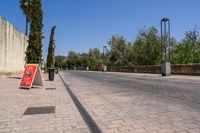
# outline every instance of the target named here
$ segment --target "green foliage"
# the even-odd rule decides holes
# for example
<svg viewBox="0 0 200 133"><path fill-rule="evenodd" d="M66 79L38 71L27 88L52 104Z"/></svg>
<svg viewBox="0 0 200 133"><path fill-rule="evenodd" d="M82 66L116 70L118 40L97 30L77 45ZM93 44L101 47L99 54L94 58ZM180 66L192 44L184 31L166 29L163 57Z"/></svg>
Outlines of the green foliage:
<svg viewBox="0 0 200 133"><path fill-rule="evenodd" d="M55 28L57 27L53 26L51 30L50 38L48 50L47 61L47 68L51 67L55 67L53 66L54 60L53 54L55 45L54 41L56 40L54 40Z"/></svg>
<svg viewBox="0 0 200 133"><path fill-rule="evenodd" d="M130 42L128 42L126 47L124 57L126 60L127 61L125 65L123 66L130 66L134 65L134 50L133 52L134 48L133 50L133 44Z"/></svg>
<svg viewBox="0 0 200 133"><path fill-rule="evenodd" d="M89 55L86 53L81 53L83 54L79 54L78 57L78 62L77 66L80 67L85 67L89 66L90 62L89 64Z"/></svg>
<svg viewBox="0 0 200 133"><path fill-rule="evenodd" d="M148 30L141 30L138 35L137 38L134 43L128 42L121 36L112 36L112 37L108 43L111 48L110 52L109 53L109 61L111 66L123 66L142 65L156 65L160 63L161 55L161 50L160 41L158 35L158 33L156 29L152 27Z"/></svg>
<svg viewBox="0 0 200 133"><path fill-rule="evenodd" d="M31 0L21 0L19 1L20 7L25 15L29 17L30 15L30 4Z"/></svg>
<svg viewBox="0 0 200 133"><path fill-rule="evenodd" d="M109 61L111 65L118 66L123 66L127 63L127 59L123 57L126 57L124 56L126 51L126 40L121 36L112 36L109 42L108 43L111 48L109 55Z"/></svg>
<svg viewBox="0 0 200 133"><path fill-rule="evenodd" d="M185 38L180 42L174 45L173 49L172 50L172 56L171 60L173 64L181 64L196 63L200 63L200 40L199 33L195 28L194 31L187 31L185 34Z"/></svg>
<svg viewBox="0 0 200 133"><path fill-rule="evenodd" d="M67 60L67 64L69 69L73 69L73 68L78 66L75 64L78 64L78 54L77 53L73 51L69 51L68 53Z"/></svg>
<svg viewBox="0 0 200 133"><path fill-rule="evenodd" d="M58 74L59 72L59 68L57 67L55 67L55 73Z"/></svg>
<svg viewBox="0 0 200 133"><path fill-rule="evenodd" d="M30 12L31 4L31 0L21 0L19 1L20 7L26 17L26 25L25 32L27 36L28 34L28 24L30 20Z"/></svg>
<svg viewBox="0 0 200 133"><path fill-rule="evenodd" d="M103 61L102 54L101 54L99 49L95 48L94 49L90 49L88 53L77 53L73 51L69 51L67 57L67 65L69 69L73 69L75 67L83 67L87 68L85 67L95 68L97 66L101 65Z"/></svg>
<svg viewBox="0 0 200 133"><path fill-rule="evenodd" d="M134 41L133 50L133 56L134 60L133 64L136 65L155 65L160 64L161 60L161 49L160 40L158 36L158 31L153 27L148 30L143 30L139 33L137 38L135 42Z"/></svg>
<svg viewBox="0 0 200 133"><path fill-rule="evenodd" d="M29 44L27 48L26 55L26 63L41 63L42 53L42 31L43 23L42 25L43 14L41 4L41 0L31 0L30 12L30 29L29 40Z"/></svg>
<svg viewBox="0 0 200 133"><path fill-rule="evenodd" d="M156 28L153 27L147 30L143 29L139 32L135 41L133 42L127 42L123 36L112 36L108 43L110 47L110 51L104 55L96 48L90 49L88 53L77 53L73 51L69 52L67 57L61 56L56 56L55 66L59 68L66 68L68 65L68 68L81 67L88 67L95 68L100 65L105 64L111 66L122 66L145 65L159 65L161 62L161 48L160 39ZM42 29L43 25L42 22L43 18L43 14L41 6L41 0L19 0L20 7L26 17L26 36L28 32L28 23L30 22L29 44L27 48L26 55L26 63L41 63L42 51ZM170 60L172 64L181 64L196 63L200 63L200 40L199 33L196 28L192 31L187 31L185 34L185 38L179 42L176 41L175 38L171 38L171 44L174 44L171 47L171 53ZM52 54L54 43L54 33L55 27L53 27L51 33L48 51L47 62L47 67L51 67L53 63L53 58ZM102 61L105 59L105 62Z"/></svg>
<svg viewBox="0 0 200 133"><path fill-rule="evenodd" d="M87 66L93 67L93 68L97 66L97 65L101 65L103 63L102 54L101 54L99 49L95 48L94 49L90 49L89 52L89 64Z"/></svg>
<svg viewBox="0 0 200 133"><path fill-rule="evenodd" d="M112 36L108 43L110 51L105 55L105 64L109 66L128 66L151 65L161 65L161 47L160 38L158 32L156 28L153 27L149 29L142 29L138 34L134 42L127 42L123 36ZM200 40L199 33L195 30L193 31L189 31L185 33L185 37L181 42L177 42L175 38L171 38L171 57L170 59L172 64L181 64L196 63L200 63ZM101 53L99 49L95 48L90 49L88 53L81 53L69 52L67 58L67 64L70 69L74 67L86 67L88 66L93 69L97 68L103 64L103 53Z"/></svg>
<svg viewBox="0 0 200 133"><path fill-rule="evenodd" d="M59 56L55 56L55 67L59 68L60 69L66 69L67 65L67 60L65 56L57 55Z"/></svg>

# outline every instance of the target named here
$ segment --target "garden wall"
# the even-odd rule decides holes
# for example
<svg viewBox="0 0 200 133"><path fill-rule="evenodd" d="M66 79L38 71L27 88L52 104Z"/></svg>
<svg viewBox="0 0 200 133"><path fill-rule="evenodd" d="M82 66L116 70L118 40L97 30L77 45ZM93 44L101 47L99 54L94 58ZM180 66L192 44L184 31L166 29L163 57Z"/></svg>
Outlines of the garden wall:
<svg viewBox="0 0 200 133"><path fill-rule="evenodd" d="M0 16L0 73L10 73L23 71L25 63L25 52L28 45L28 41L27 43L28 38L16 28L6 20Z"/></svg>
<svg viewBox="0 0 200 133"><path fill-rule="evenodd" d="M108 71L111 72L121 72L138 73L146 73L161 74L161 66L159 65L151 65L147 66L141 66L125 67L108 67ZM200 75L200 64L178 64L176 65L171 65L171 72L172 74L181 75ZM90 71L101 71L101 69L93 69L91 70L90 68ZM77 68L77 70L86 70L86 68L82 68L84 67L80 68Z"/></svg>
<svg viewBox="0 0 200 133"><path fill-rule="evenodd" d="M151 73L160 74L161 72L161 66L157 65L152 65L154 66L143 66L127 67L108 67L108 71L113 72L126 72L143 73ZM176 65L171 65L171 72L172 74L183 75L200 75L200 64L178 64Z"/></svg>

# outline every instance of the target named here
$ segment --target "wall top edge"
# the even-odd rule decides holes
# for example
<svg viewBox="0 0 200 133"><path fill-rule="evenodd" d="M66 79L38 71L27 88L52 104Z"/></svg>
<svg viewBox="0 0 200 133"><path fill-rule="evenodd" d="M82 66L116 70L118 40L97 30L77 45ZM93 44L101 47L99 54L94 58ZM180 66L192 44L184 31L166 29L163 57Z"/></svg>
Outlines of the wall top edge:
<svg viewBox="0 0 200 133"><path fill-rule="evenodd" d="M0 16L0 20L7 22L8 24L12 26L20 33L26 38L28 38L28 36L27 36L16 27L5 18L6 17Z"/></svg>

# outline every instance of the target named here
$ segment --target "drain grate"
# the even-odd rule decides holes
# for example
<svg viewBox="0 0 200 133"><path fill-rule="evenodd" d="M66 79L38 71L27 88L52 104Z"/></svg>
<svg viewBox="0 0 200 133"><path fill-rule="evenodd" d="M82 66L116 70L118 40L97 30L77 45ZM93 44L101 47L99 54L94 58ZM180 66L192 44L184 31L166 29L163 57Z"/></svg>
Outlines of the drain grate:
<svg viewBox="0 0 200 133"><path fill-rule="evenodd" d="M56 90L56 88L46 88L46 90Z"/></svg>
<svg viewBox="0 0 200 133"><path fill-rule="evenodd" d="M55 113L55 106L45 106L41 107L28 107L26 111L25 111L23 115L29 115L44 114L48 114Z"/></svg>

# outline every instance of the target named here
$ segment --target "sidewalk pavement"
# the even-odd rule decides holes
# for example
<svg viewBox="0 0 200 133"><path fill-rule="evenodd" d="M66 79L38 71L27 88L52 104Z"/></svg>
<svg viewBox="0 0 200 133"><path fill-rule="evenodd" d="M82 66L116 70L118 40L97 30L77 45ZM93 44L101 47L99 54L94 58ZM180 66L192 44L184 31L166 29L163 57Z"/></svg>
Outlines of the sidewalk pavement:
<svg viewBox="0 0 200 133"><path fill-rule="evenodd" d="M8 132L11 133L66 133L88 133L89 130L66 90L61 80L60 79L59 75L55 75L55 79L53 82L46 79L48 79L46 74L42 74L43 79L44 87L38 88L33 88L30 90L22 89L18 89L19 84L21 75L14 77L4 78L0 78L0 133ZM44 114L24 115L24 113L28 107L42 107L45 106L55 106L55 113L48 114ZM47 90L44 88L56 88L56 90L51 89ZM38 113L35 110L34 113Z"/></svg>

